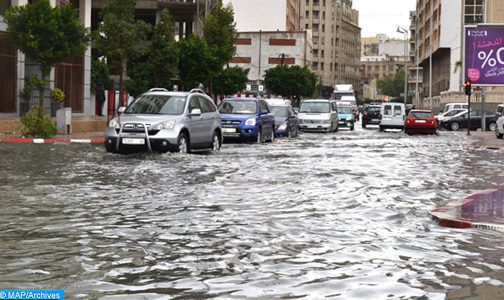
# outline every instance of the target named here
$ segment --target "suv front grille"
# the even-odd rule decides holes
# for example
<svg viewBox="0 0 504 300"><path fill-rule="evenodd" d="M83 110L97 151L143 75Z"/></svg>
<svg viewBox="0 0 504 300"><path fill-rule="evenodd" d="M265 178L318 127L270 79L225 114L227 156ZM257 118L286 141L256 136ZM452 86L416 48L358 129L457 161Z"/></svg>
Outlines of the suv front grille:
<svg viewBox="0 0 504 300"><path fill-rule="evenodd" d="M241 121L235 120L230 120L228 121L222 121L222 125L240 125L241 123Z"/></svg>
<svg viewBox="0 0 504 300"><path fill-rule="evenodd" d="M131 123L127 123L123 125L123 128L122 132L125 133L145 133L145 128L149 129L150 125L151 124ZM157 134L160 130L148 130L148 135L153 135ZM116 132L119 133L121 129L116 128Z"/></svg>

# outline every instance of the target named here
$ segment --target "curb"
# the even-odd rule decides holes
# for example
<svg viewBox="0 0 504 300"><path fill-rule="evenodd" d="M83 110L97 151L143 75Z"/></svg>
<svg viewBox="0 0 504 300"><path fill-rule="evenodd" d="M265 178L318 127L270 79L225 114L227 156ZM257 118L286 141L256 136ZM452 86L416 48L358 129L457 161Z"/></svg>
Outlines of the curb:
<svg viewBox="0 0 504 300"><path fill-rule="evenodd" d="M465 197L462 201L452 203L436 208L430 212L431 217L441 226L461 229L468 228L477 228L490 229L504 232L504 185L495 189L485 191Z"/></svg>
<svg viewBox="0 0 504 300"><path fill-rule="evenodd" d="M3 138L5 139L0 139L0 143L28 143L39 144L62 143L74 143L81 144L100 143L104 143L104 138L98 138L80 139L74 138L76 139L64 138L52 138L48 139L36 138Z"/></svg>

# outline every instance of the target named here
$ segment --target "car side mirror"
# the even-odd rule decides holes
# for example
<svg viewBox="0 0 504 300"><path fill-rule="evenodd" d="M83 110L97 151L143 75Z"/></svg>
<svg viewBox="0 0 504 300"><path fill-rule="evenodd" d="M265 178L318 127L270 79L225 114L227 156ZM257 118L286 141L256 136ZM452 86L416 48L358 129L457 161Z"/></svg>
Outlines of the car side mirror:
<svg viewBox="0 0 504 300"><path fill-rule="evenodd" d="M119 107L117 111L118 115L120 115L125 112L126 108L127 107L121 106L123 107Z"/></svg>
<svg viewBox="0 0 504 300"><path fill-rule="evenodd" d="M200 116L201 114L201 110L199 109L194 109L190 112L190 116Z"/></svg>

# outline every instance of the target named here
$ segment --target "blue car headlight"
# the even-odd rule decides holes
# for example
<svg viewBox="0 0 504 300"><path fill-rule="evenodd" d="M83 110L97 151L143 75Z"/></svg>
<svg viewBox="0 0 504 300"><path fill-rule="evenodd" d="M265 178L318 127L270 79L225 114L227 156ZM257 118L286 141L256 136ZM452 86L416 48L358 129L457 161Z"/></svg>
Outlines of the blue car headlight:
<svg viewBox="0 0 504 300"><path fill-rule="evenodd" d="M255 126L256 124L256 119L254 118L250 118L252 119L247 119L245 123L245 125L250 126Z"/></svg>
<svg viewBox="0 0 504 300"><path fill-rule="evenodd" d="M287 125L288 124L284 123L282 124L279 126L278 126L277 130L281 130L283 131L287 130Z"/></svg>

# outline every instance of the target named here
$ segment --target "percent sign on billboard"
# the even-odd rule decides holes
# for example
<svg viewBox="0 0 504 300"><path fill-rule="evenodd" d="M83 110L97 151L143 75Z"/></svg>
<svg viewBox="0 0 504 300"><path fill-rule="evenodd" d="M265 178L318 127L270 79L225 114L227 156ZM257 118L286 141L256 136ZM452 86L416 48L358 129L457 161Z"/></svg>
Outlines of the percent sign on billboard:
<svg viewBox="0 0 504 300"><path fill-rule="evenodd" d="M504 85L504 27L500 26L484 27L481 26L477 27L466 27L465 30L465 79L470 79L473 85L486 86L500 86Z"/></svg>

